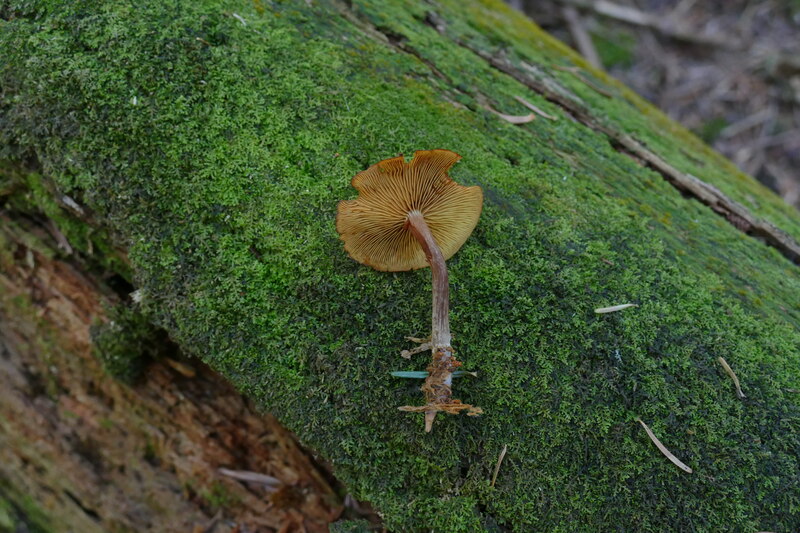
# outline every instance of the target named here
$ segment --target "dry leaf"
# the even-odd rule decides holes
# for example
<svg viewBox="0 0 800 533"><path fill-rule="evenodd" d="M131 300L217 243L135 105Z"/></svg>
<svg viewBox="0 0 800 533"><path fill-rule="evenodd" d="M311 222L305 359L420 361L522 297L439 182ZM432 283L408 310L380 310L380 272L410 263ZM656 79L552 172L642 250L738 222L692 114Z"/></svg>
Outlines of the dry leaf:
<svg viewBox="0 0 800 533"><path fill-rule="evenodd" d="M720 356L717 360L721 364L723 368L733 381L735 386L737 395L740 399L744 399L746 397L741 388L740 383L736 375L724 358Z"/></svg>
<svg viewBox="0 0 800 533"><path fill-rule="evenodd" d="M627 308L634 307L638 307L638 304L633 304L627 303L629 304L622 304L610 307L598 308L594 310L595 313L600 314L610 313L622 310Z"/></svg>
<svg viewBox="0 0 800 533"><path fill-rule="evenodd" d="M650 438L659 450L664 455L674 464L683 470L688 473L692 473L692 469L686 465L670 452L659 440L645 423L640 418L635 419L642 425Z"/></svg>

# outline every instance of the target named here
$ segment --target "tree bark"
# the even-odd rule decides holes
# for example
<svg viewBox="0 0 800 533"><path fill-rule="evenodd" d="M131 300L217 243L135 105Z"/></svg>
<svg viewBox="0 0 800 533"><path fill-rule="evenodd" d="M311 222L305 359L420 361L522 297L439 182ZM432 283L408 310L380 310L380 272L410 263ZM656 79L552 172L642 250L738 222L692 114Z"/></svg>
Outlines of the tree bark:
<svg viewBox="0 0 800 533"><path fill-rule="evenodd" d="M0 387L0 505L45 531L142 531L325 530L334 519L366 516L346 493L375 505L389 531L709 530L797 530L800 361L799 215L656 110L502 4L448 0L432 3L374 1L209 2L92 2L66 5L44 1L0 4L0 279ZM418 385L389 377L392 370L424 369L425 361L396 358L408 333L428 334L429 274L375 272L349 260L335 234L335 203L352 195L348 179L379 159L432 147L452 149L464 158L450 173L460 183L484 187L485 209L473 236L449 262L454 343L465 369L479 374L453 383L458 397L485 410L481 417L441 417L431 435L421 431L422 418L403 416L394 406L418 402ZM261 484L225 476L220 467L279 479L278 491ZM546 112L531 122L512 125L502 117L527 113L526 104ZM615 313L595 314L594 308L639 304ZM692 472L679 470L659 449L665 448ZM738 377L742 399L720 357ZM657 448L637 420L646 424L661 445Z"/></svg>
<svg viewBox="0 0 800 533"><path fill-rule="evenodd" d="M106 306L119 305L128 295L113 290L113 275L58 249L57 229L44 218L5 209L0 216L0 239L5 249L0 276L0 444L0 493L18 509L16 531L24 524L40 531L230 531L238 528L253 531L294 530L327 531L327 524L341 515L344 501L328 471L314 460L271 415L261 415L223 379L198 360L186 357L164 337L158 339L160 359L148 362L133 384L122 383L107 375L93 353L90 329L109 327ZM244 483L224 474L221 468L270 475L278 481L268 486L258 482ZM141 345L129 348L128 365L145 356Z"/></svg>

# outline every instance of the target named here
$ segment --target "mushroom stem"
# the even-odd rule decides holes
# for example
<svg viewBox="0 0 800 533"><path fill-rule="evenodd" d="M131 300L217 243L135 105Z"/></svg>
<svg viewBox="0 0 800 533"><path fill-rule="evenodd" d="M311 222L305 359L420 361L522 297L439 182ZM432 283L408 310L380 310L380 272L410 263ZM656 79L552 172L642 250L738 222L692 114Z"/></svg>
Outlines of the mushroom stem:
<svg viewBox="0 0 800 533"><path fill-rule="evenodd" d="M451 394L452 373L460 364L454 357L454 351L451 346L451 336L449 322L449 282L445 259L421 212L414 210L408 214L407 223L411 231L422 247L432 270L432 326L431 339L432 361L428 369L429 374L422 388L428 403L432 408L425 411L425 431L430 432L439 406L452 403Z"/></svg>
<svg viewBox="0 0 800 533"><path fill-rule="evenodd" d="M407 222L412 233L423 249L432 271L432 319L431 344L434 352L441 347L450 348L451 336L449 322L449 284L447 268L444 257L421 212L415 210L408 214Z"/></svg>

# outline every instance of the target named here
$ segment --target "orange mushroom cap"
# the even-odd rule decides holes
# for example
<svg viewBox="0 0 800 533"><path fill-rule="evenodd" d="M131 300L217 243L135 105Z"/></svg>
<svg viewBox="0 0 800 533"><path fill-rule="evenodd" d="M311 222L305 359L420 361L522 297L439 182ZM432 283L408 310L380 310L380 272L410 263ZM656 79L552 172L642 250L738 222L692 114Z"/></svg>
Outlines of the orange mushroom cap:
<svg viewBox="0 0 800 533"><path fill-rule="evenodd" d="M449 177L447 170L462 157L450 150L436 149L415 152L413 159L407 164L402 156L384 160L355 175L350 184L360 192L355 200L341 201L338 205L336 227L348 253L356 261L382 271L403 271L429 266L422 248L407 226L407 215L414 210L421 212L446 260L458 251L474 229L482 209L483 193L479 186L464 187L458 184Z"/></svg>

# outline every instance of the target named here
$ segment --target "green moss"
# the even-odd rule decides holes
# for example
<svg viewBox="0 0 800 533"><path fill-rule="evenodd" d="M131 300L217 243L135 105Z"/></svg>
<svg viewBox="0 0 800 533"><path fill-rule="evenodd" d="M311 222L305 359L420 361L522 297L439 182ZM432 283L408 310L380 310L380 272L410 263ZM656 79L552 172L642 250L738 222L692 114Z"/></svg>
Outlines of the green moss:
<svg viewBox="0 0 800 533"><path fill-rule="evenodd" d="M101 362L105 371L111 376L126 383L133 383L141 374L145 366L159 351L159 334L142 313L129 307L125 304L120 304L108 310L107 322L99 322L92 326L91 331L93 346L93 353Z"/></svg>
<svg viewBox="0 0 800 533"><path fill-rule="evenodd" d="M106 228L89 225L85 220L91 216L76 200L60 192L57 185L37 171L25 170L23 164L16 164L0 157L0 205L13 211L46 216L55 229L61 233L72 250L65 251L68 255L76 250L99 267L116 273L128 279L133 278L130 268L118 250L111 243L111 239ZM53 257L52 246L28 246L48 257ZM65 205L71 205L74 212L70 211ZM1 251L0 261L4 260Z"/></svg>
<svg viewBox="0 0 800 533"><path fill-rule="evenodd" d="M634 52L636 45L636 38L632 33L625 31L621 31L619 27L610 28L610 27L601 26L598 31L592 33L592 40L600 57L603 66L607 68L620 67L626 68L632 65L634 58Z"/></svg>
<svg viewBox="0 0 800 533"><path fill-rule="evenodd" d="M4 480L0 480L0 533L16 533L20 532L39 533L46 533L53 530L50 521L39 505L28 496L20 493L15 488L10 486Z"/></svg>
<svg viewBox="0 0 800 533"><path fill-rule="evenodd" d="M368 521L364 520L341 520L330 524L330 533L368 533L374 530L374 529Z"/></svg>
<svg viewBox="0 0 800 533"><path fill-rule="evenodd" d="M716 117L702 124L702 126L695 132L699 137L706 142L711 143L715 141L719 135L728 125L728 121L721 117Z"/></svg>
<svg viewBox="0 0 800 533"><path fill-rule="evenodd" d="M212 512L215 512L220 509L224 509L236 504L239 500L237 495L232 494L221 482L213 481L207 489L200 491L199 495L206 501Z"/></svg>
<svg viewBox="0 0 800 533"><path fill-rule="evenodd" d="M13 515L14 511L11 503L3 499L0 499L0 532L5 533L12 533L16 531L15 523L16 521Z"/></svg>
<svg viewBox="0 0 800 533"><path fill-rule="evenodd" d="M489 66L459 42L539 66L580 98L601 119L641 139L672 163L729 193L790 233L800 236L800 216L600 72L590 76L623 97L604 97L571 72L555 69L575 56L498 3L442 2L434 7L414 2L273 3L208 2L143 2L25 3L7 8L0 46L12 54L0 67L0 157L14 161L34 155L59 192L81 198L129 249L144 312L185 349L213 366L328 459L354 496L375 503L390 530L476 531L503 527L516 531L633 530L793 530L800 520L798 397L786 390L800 388L800 282L795 265L676 190L528 88ZM425 356L408 363L397 357L407 334L425 335L429 326L430 283L428 271L388 274L373 271L348 259L334 229L336 202L355 195L348 182L355 173L382 158L434 147L449 148L465 156L451 173L458 182L483 186L486 200L480 224L450 265L454 346L477 378L457 382L456 396L485 408L482 418L443 417L429 436L422 431L422 418L396 412L396 406L421 402L418 384L388 376L393 369L424 370ZM501 112L523 113L518 95L560 118L515 126L483 108L485 100ZM107 335L110 358L126 373L137 337ZM656 450L634 418L641 417L694 474L681 473ZM748 400L738 401L716 360L723 355L740 378ZM595 316L593 308L627 302L640 305L623 313ZM494 488L488 483L502 446L509 448ZM447 23L443 34L426 22L432 9Z"/></svg>

